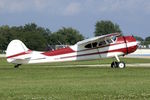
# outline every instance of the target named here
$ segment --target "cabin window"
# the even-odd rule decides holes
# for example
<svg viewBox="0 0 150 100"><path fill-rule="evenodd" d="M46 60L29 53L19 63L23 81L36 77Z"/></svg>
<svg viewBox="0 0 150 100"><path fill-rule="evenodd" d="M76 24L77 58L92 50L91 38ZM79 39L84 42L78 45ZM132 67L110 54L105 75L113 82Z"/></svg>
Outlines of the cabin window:
<svg viewBox="0 0 150 100"><path fill-rule="evenodd" d="M97 42L93 42L95 43L92 43L92 47L94 48L97 47Z"/></svg>
<svg viewBox="0 0 150 100"><path fill-rule="evenodd" d="M108 44L112 43L114 42L110 39L108 39L106 40Z"/></svg>
<svg viewBox="0 0 150 100"><path fill-rule="evenodd" d="M85 45L85 48L92 48L91 42L90 44Z"/></svg>
<svg viewBox="0 0 150 100"><path fill-rule="evenodd" d="M106 42L104 41L100 41L99 43L99 47L100 46L106 45Z"/></svg>
<svg viewBox="0 0 150 100"><path fill-rule="evenodd" d="M97 42L92 42L94 43L90 43L86 45L85 44L85 48L93 48L97 47Z"/></svg>

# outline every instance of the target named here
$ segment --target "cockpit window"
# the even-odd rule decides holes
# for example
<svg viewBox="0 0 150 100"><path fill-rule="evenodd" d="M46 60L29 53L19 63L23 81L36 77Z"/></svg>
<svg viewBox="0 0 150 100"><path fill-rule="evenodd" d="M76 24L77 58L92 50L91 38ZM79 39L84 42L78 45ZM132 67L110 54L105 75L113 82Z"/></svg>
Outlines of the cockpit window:
<svg viewBox="0 0 150 100"><path fill-rule="evenodd" d="M106 40L108 44L112 43L114 42L110 39L108 39Z"/></svg>
<svg viewBox="0 0 150 100"><path fill-rule="evenodd" d="M97 47L97 42L92 42L94 43L90 43L86 45L85 44L85 48L93 48Z"/></svg>
<svg viewBox="0 0 150 100"><path fill-rule="evenodd" d="M106 40L102 40L104 41L90 43L85 45L85 48L94 48L104 46L108 44L113 43L112 39L108 39Z"/></svg>
<svg viewBox="0 0 150 100"><path fill-rule="evenodd" d="M99 47L100 46L106 45L106 42L104 41L100 41L99 43Z"/></svg>

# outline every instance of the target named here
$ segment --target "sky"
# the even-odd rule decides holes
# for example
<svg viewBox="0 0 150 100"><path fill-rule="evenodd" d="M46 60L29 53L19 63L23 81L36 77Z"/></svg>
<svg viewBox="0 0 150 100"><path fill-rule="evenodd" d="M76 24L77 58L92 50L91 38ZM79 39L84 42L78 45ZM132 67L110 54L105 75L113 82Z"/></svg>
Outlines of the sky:
<svg viewBox="0 0 150 100"><path fill-rule="evenodd" d="M63 27L72 27L80 31L81 34L88 38L94 36L95 26L96 22L102 20L110 20L113 22L118 24L125 35L135 35L140 36L144 38L150 35L150 0L0 0L0 25L5 25L16 26L25 25L25 24L34 22L35 23L39 26L43 27L48 28L53 32L54 32Z"/></svg>

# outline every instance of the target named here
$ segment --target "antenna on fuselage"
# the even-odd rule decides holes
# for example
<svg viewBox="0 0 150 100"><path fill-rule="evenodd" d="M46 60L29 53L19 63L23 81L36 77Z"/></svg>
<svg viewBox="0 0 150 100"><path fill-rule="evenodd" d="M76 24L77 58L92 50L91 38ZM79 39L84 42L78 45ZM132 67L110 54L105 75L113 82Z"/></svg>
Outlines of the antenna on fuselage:
<svg viewBox="0 0 150 100"><path fill-rule="evenodd" d="M47 47L48 45L48 50L51 49L52 51L55 50L52 46L53 45L49 45L48 43Z"/></svg>
<svg viewBox="0 0 150 100"><path fill-rule="evenodd" d="M58 39L57 41L64 49L65 47Z"/></svg>

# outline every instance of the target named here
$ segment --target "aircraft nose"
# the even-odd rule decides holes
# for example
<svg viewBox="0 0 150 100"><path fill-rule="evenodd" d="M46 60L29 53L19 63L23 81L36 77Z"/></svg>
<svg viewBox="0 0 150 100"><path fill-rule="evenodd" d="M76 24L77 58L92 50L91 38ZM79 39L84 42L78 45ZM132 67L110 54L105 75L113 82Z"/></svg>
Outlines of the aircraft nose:
<svg viewBox="0 0 150 100"><path fill-rule="evenodd" d="M128 53L132 53L137 50L138 46L138 42L136 40L133 36L127 36L126 38L128 50Z"/></svg>

